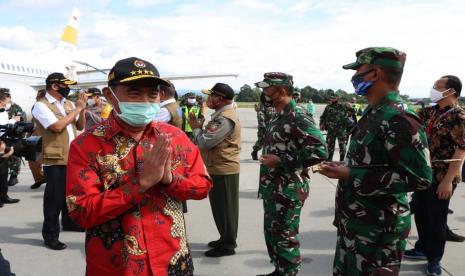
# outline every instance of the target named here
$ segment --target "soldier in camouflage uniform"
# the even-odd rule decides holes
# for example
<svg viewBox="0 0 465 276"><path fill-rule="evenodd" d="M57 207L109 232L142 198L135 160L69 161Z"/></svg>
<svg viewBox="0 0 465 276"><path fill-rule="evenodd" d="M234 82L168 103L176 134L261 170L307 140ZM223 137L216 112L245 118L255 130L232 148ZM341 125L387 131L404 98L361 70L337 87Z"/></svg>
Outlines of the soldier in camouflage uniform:
<svg viewBox="0 0 465 276"><path fill-rule="evenodd" d="M21 162L21 158L13 155L8 160L8 166L10 173L10 177L8 181L8 186L13 186L17 184L18 183L18 179L17 178L20 172ZM15 103L11 101L11 95L7 93L7 97L10 103L7 107L7 111L8 113L9 119L19 116L21 121L26 121L25 114L20 106Z"/></svg>
<svg viewBox="0 0 465 276"><path fill-rule="evenodd" d="M337 139L339 144L340 160L341 162L343 160L346 152L346 147L348 138L348 134L347 130L349 125L348 123L348 119L351 115L351 108L345 104L339 103L339 98L336 96L332 96L330 99L330 102L326 107L323 113L320 118L320 128L323 132L325 129L327 132L326 140L328 147L328 161L332 161L334 152L336 139Z"/></svg>
<svg viewBox="0 0 465 276"><path fill-rule="evenodd" d="M327 155L324 139L311 118L307 113L292 100L293 81L291 76L286 73L265 73L263 81L256 83L256 87L263 88L263 93L273 105L276 111L267 124L264 136L263 154L261 158L259 194L263 200L264 212L264 234L268 252L272 262L275 267L275 271L267 275L297 275L301 262L298 235L301 210L309 192L309 184L308 167L326 159Z"/></svg>
<svg viewBox="0 0 465 276"><path fill-rule="evenodd" d="M369 104L357 127L349 146L346 164L339 162L325 162L320 165L321 173L331 178L339 179L336 195L336 203L334 224L337 228L337 244L334 261L333 274L354 276L369 275L399 275L402 256L411 225L410 211L406 193L417 190L426 190L430 186L432 175L426 134L423 123L412 110L406 110L400 98L398 89L405 61L405 53L392 48L365 48L356 53L357 61L342 67L346 69L353 69L357 72L352 78L356 93L365 96Z"/></svg>
<svg viewBox="0 0 465 276"><path fill-rule="evenodd" d="M262 93L260 97L260 101L256 109L257 113L258 128L257 133L257 140L253 146L253 150L251 154L253 160L258 160L258 151L262 150L263 144L263 139L266 127L267 122L269 122L271 117L274 112L274 108L272 107L270 102L266 101L264 93Z"/></svg>

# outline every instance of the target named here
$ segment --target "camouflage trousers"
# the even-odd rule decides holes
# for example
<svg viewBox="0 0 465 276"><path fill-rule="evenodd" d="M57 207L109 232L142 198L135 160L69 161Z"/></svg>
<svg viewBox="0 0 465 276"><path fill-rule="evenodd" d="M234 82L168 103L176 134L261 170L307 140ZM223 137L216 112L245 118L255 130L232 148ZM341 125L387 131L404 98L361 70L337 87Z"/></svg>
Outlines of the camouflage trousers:
<svg viewBox="0 0 465 276"><path fill-rule="evenodd" d="M343 161L346 151L346 147L348 140L348 133L345 131L330 131L328 130L326 138L326 140L328 148L328 161L332 161L335 148L335 145L336 139L338 140L340 156L340 161Z"/></svg>
<svg viewBox="0 0 465 276"><path fill-rule="evenodd" d="M406 244L406 239L410 231L410 227L400 232L383 232L380 228L379 230L371 225L363 225L358 228L354 234L343 233L338 229L337 244L333 266L333 276L396 276L399 274L402 257Z"/></svg>
<svg viewBox="0 0 465 276"><path fill-rule="evenodd" d="M21 159L20 157L12 156L9 158L8 159L8 166L11 178L12 177L16 177L19 175L20 171L21 163Z"/></svg>
<svg viewBox="0 0 465 276"><path fill-rule="evenodd" d="M297 274L301 263L300 249L299 251L300 244L297 236L299 229L301 210L305 202L297 200L294 201L284 198L277 200L263 199L264 213L264 235L267 248L271 261L279 272L279 275L292 276Z"/></svg>

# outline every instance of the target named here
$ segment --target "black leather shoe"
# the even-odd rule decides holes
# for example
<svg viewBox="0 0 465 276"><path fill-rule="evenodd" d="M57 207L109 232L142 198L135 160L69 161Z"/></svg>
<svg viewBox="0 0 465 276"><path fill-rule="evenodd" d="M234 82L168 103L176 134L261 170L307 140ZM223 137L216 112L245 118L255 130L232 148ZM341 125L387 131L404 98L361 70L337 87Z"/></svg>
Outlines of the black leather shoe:
<svg viewBox="0 0 465 276"><path fill-rule="evenodd" d="M8 186L13 186L17 184L18 184L18 180L16 176L14 177L10 176L10 179L8 181Z"/></svg>
<svg viewBox="0 0 465 276"><path fill-rule="evenodd" d="M31 189L35 189L39 188L42 184L46 183L46 181L39 181L37 182L36 182L30 186Z"/></svg>
<svg viewBox="0 0 465 276"><path fill-rule="evenodd" d="M1 209L4 205L4 203L0 201L0 207Z"/></svg>
<svg viewBox="0 0 465 276"><path fill-rule="evenodd" d="M446 239L447 241L458 242L463 242L465 241L465 237L457 234L453 232L452 232L449 228L447 232Z"/></svg>
<svg viewBox="0 0 465 276"><path fill-rule="evenodd" d="M50 249L55 250L62 250L68 247L67 246L67 245L61 242L58 239L54 240L44 241L45 246Z"/></svg>
<svg viewBox="0 0 465 276"><path fill-rule="evenodd" d="M10 204L17 203L21 200L17 199L13 199L8 196L6 196L0 200L1 202L5 204Z"/></svg>
<svg viewBox="0 0 465 276"><path fill-rule="evenodd" d="M209 247L214 248L221 246L222 244L221 240L215 240L217 241L212 241L207 244Z"/></svg>
<svg viewBox="0 0 465 276"><path fill-rule="evenodd" d="M224 245L221 241L222 240L215 240L217 241L212 241L207 244L209 247L213 248L220 247ZM237 248L237 243L235 243L234 248Z"/></svg>
<svg viewBox="0 0 465 276"><path fill-rule="evenodd" d="M235 254L235 250L233 249L227 249L223 247L216 247L218 248L214 248L205 252L205 256L210 257L218 257L234 255Z"/></svg>
<svg viewBox="0 0 465 276"><path fill-rule="evenodd" d="M63 227L63 231L76 232L85 232L85 229L80 227L76 227L78 226L74 227Z"/></svg>

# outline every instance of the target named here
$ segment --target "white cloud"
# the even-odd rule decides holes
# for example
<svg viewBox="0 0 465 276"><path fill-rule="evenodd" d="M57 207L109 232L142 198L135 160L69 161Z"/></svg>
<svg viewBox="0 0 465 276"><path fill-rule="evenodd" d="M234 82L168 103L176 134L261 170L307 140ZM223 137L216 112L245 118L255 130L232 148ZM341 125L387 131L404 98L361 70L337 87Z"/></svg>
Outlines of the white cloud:
<svg viewBox="0 0 465 276"><path fill-rule="evenodd" d="M237 0L231 4L212 9L197 5L182 5L174 9L172 14L160 17L150 18L133 17L107 13L96 13L85 18L86 25L81 25L81 35L77 59L106 68L111 66L119 59L131 56L137 56L153 62L163 75L178 75L232 73L240 74L238 79L220 79L238 89L245 83L251 84L262 78L264 71L283 71L292 74L298 86L310 85L317 88L325 88L353 90L349 81L353 71L342 70L341 65L354 61L356 50L370 46L392 46L407 52L407 61L400 92L416 96L427 96L428 89L437 78L446 74L454 74L465 79L465 69L462 64L465 59L465 53L461 48L463 42L461 37L465 7L455 0L445 4L390 1L388 5L377 2L360 1L347 5L342 0L314 2L307 8L305 0L279 12L279 16L262 17L256 16L252 8L245 13L240 7L246 5L245 1ZM6 45L10 39L16 40L10 48L16 47L29 49L34 47L34 41L54 41L49 34L32 33L25 28L7 32L0 27L0 45ZM197 89L209 87L218 79L176 81L176 87ZM279 4L252 1L258 10L275 9ZM305 17L296 17L293 10L306 10ZM23 39L33 36L33 40L20 40L13 36L17 31ZM322 16L322 20L312 20L313 15Z"/></svg>
<svg viewBox="0 0 465 276"><path fill-rule="evenodd" d="M127 3L128 6L131 6L139 8L143 8L153 6L170 2L169 0L128 0Z"/></svg>
<svg viewBox="0 0 465 276"><path fill-rule="evenodd" d="M37 33L33 32L24 27L14 27L10 28L4 27L0 27L0 47L11 49L26 50L47 49L51 47L51 44L47 41L42 39L44 35Z"/></svg>
<svg viewBox="0 0 465 276"><path fill-rule="evenodd" d="M264 12L271 12L276 13L280 11L280 8L275 4L268 2L256 0L234 0L233 3L240 6L246 7L251 9L255 9Z"/></svg>
<svg viewBox="0 0 465 276"><path fill-rule="evenodd" d="M303 2L299 2L290 6L289 11L298 15L302 15L309 11L311 7L311 3L307 1L301 1Z"/></svg>

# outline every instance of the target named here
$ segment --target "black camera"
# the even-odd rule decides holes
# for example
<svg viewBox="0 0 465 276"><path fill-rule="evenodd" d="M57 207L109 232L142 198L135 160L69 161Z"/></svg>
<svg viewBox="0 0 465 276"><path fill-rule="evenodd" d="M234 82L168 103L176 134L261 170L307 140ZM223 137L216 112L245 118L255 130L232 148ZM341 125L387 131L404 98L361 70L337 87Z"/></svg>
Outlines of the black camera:
<svg viewBox="0 0 465 276"><path fill-rule="evenodd" d="M14 155L20 157L24 157L28 161L35 161L39 158L42 151L42 137L38 136L32 136L24 138L25 134L34 132L34 123L19 122L12 124L0 125L0 140L4 142L6 145L5 153L6 151L7 153L12 146L14 150Z"/></svg>

